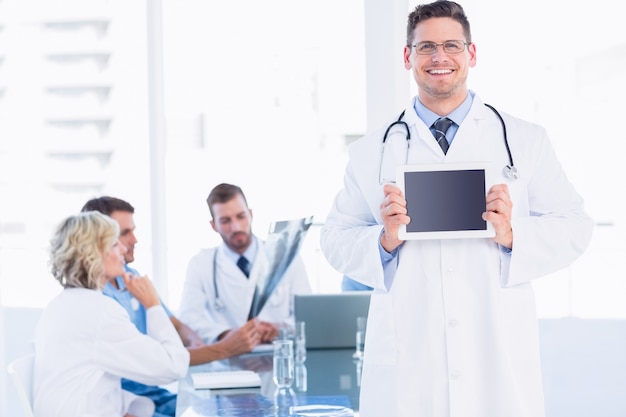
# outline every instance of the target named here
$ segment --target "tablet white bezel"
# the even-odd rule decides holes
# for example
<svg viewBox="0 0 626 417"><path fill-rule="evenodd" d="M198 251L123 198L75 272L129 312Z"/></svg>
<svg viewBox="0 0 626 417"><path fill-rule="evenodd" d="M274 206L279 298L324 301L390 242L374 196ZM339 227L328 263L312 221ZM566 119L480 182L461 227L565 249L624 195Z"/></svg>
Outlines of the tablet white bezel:
<svg viewBox="0 0 626 417"><path fill-rule="evenodd" d="M489 164L485 162L473 162L469 163L424 164L404 165L397 166L396 184L406 196L404 180L404 173L409 172L442 171L477 170L483 170L485 174L485 197L492 184L491 176L489 170ZM486 221L486 229L480 230L433 231L423 232L407 232L406 225L401 225L399 231L399 238L403 240L438 239L469 238L490 238L495 236L495 231L492 224Z"/></svg>

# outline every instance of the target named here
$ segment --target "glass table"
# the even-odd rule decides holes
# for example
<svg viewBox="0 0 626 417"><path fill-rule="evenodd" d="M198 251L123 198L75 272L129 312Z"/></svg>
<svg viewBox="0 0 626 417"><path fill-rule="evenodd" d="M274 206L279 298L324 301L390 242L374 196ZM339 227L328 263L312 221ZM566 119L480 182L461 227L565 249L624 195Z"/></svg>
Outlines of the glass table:
<svg viewBox="0 0 626 417"><path fill-rule="evenodd" d="M272 351L247 354L229 359L191 367L186 377L179 381L176 417L204 417L225 416L240 417L294 416L293 410L315 405L330 408L351 408L358 416L360 372L363 362L353 358L354 349L309 349L303 368L295 370L300 378L293 383L291 395L285 396L283 391L277 393L272 377ZM190 374L197 372L239 370L242 369L257 371L261 378L261 387L252 389L195 390Z"/></svg>

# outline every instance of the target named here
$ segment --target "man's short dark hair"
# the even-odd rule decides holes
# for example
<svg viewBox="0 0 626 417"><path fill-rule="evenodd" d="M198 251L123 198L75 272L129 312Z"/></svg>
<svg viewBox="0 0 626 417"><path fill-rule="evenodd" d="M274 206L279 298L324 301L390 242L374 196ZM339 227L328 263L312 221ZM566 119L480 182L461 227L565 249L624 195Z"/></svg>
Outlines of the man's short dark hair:
<svg viewBox="0 0 626 417"><path fill-rule="evenodd" d="M448 17L453 19L460 23L463 28L466 42L472 43L470 24L462 6L454 1L444 0L438 0L431 3L418 5L408 16L407 29L407 47L412 44L415 27L421 22L431 18L442 17Z"/></svg>
<svg viewBox="0 0 626 417"><path fill-rule="evenodd" d="M101 196L103 197L94 198L90 200L85 204L81 210L82 212L91 211L97 211L102 213L110 217L113 211L122 211L132 213L134 213L134 208L131 204L124 200L117 198L109 196Z"/></svg>
<svg viewBox="0 0 626 417"><path fill-rule="evenodd" d="M211 214L212 218L214 218L214 214L212 208L214 204L222 203L226 203L234 198L238 195L242 196L247 208L247 201L245 196L242 190L239 186L234 185L225 183L221 183L214 187L209 194L206 200Z"/></svg>

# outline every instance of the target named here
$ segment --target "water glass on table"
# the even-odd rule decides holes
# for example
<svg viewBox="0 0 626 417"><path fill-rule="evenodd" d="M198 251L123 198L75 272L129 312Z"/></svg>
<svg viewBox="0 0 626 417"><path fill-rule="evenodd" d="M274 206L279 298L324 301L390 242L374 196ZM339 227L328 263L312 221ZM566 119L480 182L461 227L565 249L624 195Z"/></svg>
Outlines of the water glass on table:
<svg viewBox="0 0 626 417"><path fill-rule="evenodd" d="M295 328L295 359L296 363L301 364L306 361L306 327L304 321L297 321Z"/></svg>
<svg viewBox="0 0 626 417"><path fill-rule="evenodd" d="M306 327L304 321L297 321L295 328L295 380L296 390L300 392L306 392L308 388L307 385L307 371L305 363L306 359Z"/></svg>
<svg viewBox="0 0 626 417"><path fill-rule="evenodd" d="M273 355L273 379L278 389L290 389L293 383L294 377L294 361L293 340L275 340L273 343L274 348Z"/></svg>
<svg viewBox="0 0 626 417"><path fill-rule="evenodd" d="M357 317L356 328L356 351L354 355L355 358L362 359L364 355L364 350L366 333L367 321L367 317L361 316Z"/></svg>

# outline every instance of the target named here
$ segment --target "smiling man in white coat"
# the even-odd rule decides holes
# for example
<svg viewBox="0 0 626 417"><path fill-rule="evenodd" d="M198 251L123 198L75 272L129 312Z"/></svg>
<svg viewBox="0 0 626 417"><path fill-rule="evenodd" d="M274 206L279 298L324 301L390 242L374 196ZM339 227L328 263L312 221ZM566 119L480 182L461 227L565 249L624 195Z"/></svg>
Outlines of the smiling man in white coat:
<svg viewBox="0 0 626 417"><path fill-rule="evenodd" d="M374 289L370 306L360 404L360 417L541 417L545 415L543 397L536 312L531 280L567 267L584 252L590 241L594 223L584 210L583 201L563 171L544 128L487 107L467 85L468 70L476 65L476 45L472 42L469 22L460 4L443 0L417 6L409 15L403 66L412 72L419 91L398 120L404 121L371 133L351 145L342 190L338 193L321 233L321 247L330 264L340 272ZM484 220L493 226L496 237L413 240L400 240L399 227L410 223L405 195L393 182L397 165L473 163L487 163L495 184L486 190ZM449 126L434 128L434 123L447 117Z"/></svg>
<svg viewBox="0 0 626 417"><path fill-rule="evenodd" d="M212 189L207 199L207 203L212 217L211 228L221 236L223 244L215 248L203 249L189 260L181 303L180 316L207 343L220 340L233 329L241 327L248 320L257 282L266 270L267 262L263 247L264 242L252 233L251 226L253 216L241 188L235 185L222 183ZM257 328L263 343L270 343L278 334L282 324L293 324L294 295L312 293L302 258L296 256L286 270L283 277L257 316L258 321ZM238 265L245 259L246 265Z"/></svg>

